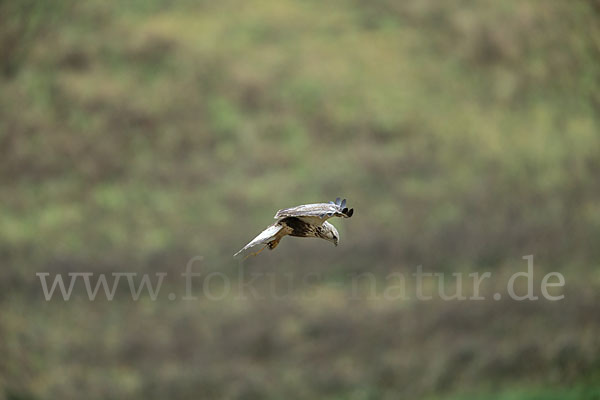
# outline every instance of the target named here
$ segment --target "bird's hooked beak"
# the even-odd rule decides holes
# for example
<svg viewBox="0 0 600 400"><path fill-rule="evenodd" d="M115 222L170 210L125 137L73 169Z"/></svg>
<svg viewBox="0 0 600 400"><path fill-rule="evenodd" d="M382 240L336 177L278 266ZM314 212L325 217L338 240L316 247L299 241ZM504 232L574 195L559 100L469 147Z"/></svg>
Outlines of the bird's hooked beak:
<svg viewBox="0 0 600 400"><path fill-rule="evenodd" d="M332 241L337 248L339 241L339 234L335 228L333 228L333 234Z"/></svg>
<svg viewBox="0 0 600 400"><path fill-rule="evenodd" d="M337 247L338 246L339 238L335 237L329 237L326 235L318 235L322 238L332 243Z"/></svg>

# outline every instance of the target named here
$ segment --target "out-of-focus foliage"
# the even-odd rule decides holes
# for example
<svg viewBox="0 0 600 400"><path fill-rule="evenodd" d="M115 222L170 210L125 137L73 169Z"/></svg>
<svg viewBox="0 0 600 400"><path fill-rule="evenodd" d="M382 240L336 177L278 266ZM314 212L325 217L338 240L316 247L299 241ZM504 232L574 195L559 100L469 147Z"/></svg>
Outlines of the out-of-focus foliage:
<svg viewBox="0 0 600 400"><path fill-rule="evenodd" d="M372 398L425 395L442 396L473 390L493 393L501 385L520 385L491 398L544 398L547 386L580 384L582 396L594 397L600 354L593 287L599 287L600 233L600 7L598 1L490 0L260 1L256 2L171 0L73 1L1 0L0 5L0 182L0 307L0 387L7 398L139 397L276 398ZM277 251L249 260L243 267L263 271L321 272L328 296L319 301L212 303L187 307L177 302L44 303L36 273L139 271L180 273L190 257L202 254L210 267L234 275L240 267L230 256L267 224L277 208L336 198L344 196L356 211L352 220L334 221L342 236L339 248L315 241L284 240ZM525 254L534 254L541 269L562 271L573 288L564 303L525 306L521 304L443 305L348 303L339 292L348 286L347 274L368 271L380 275L421 265L440 271L511 271ZM340 283L334 291L326 282Z"/></svg>

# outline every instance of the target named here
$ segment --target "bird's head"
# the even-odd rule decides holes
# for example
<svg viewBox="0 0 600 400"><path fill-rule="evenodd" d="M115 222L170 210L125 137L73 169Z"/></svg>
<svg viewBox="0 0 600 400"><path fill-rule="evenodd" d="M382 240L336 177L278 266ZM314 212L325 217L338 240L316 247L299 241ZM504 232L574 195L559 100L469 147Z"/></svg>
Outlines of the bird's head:
<svg viewBox="0 0 600 400"><path fill-rule="evenodd" d="M325 221L317 230L317 235L322 238L331 242L337 247L339 240L339 234L336 228L329 222Z"/></svg>

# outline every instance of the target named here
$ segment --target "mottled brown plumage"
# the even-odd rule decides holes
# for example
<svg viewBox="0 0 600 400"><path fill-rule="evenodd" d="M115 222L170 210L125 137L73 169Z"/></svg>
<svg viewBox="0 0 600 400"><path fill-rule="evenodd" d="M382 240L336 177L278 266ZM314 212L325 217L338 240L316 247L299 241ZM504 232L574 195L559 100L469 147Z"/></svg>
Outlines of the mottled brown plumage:
<svg viewBox="0 0 600 400"><path fill-rule="evenodd" d="M326 220L332 217L339 217L348 218L353 215L353 209L346 208L346 198L342 202L338 197L335 202L310 204L279 210L274 217L278 221L268 227L242 249L233 255L235 257L243 251L256 245L263 244L271 250L275 248L283 237L287 235L299 237L315 237L324 239L332 242L337 246L339 239L339 234L334 226Z"/></svg>

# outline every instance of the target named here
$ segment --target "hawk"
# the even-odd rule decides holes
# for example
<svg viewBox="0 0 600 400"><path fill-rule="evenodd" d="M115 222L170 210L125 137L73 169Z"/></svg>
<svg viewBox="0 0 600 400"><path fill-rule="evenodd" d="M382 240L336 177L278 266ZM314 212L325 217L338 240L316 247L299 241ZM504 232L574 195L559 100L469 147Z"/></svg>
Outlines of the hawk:
<svg viewBox="0 0 600 400"><path fill-rule="evenodd" d="M339 239L339 234L337 230L327 219L334 217L350 218L353 214L353 209L346 208L346 199L340 200L339 196L335 202L310 204L302 205L277 211L274 217L277 221L269 226L249 243L234 255L234 257L247 249L260 244L266 244L263 248L257 252L250 255L256 255L267 247L271 250L275 248L283 237L287 235L301 237L314 237L324 239L331 242L337 247Z"/></svg>

